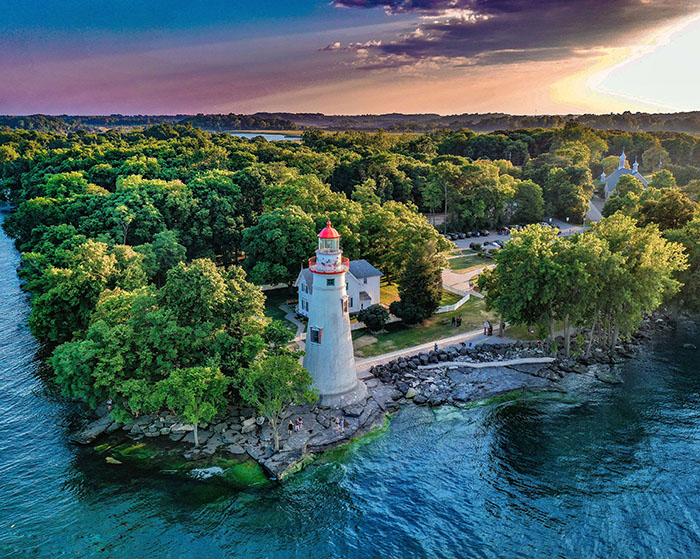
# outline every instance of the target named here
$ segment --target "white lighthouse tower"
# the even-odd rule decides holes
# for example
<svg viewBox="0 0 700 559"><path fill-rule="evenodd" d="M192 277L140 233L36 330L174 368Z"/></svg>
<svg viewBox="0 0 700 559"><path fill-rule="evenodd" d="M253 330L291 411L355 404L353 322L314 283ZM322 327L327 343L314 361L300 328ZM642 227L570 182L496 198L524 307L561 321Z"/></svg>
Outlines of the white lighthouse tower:
<svg viewBox="0 0 700 559"><path fill-rule="evenodd" d="M320 397L320 405L338 408L356 403L367 398L367 388L357 377L354 359L346 287L346 273L349 268L349 260L341 255L340 236L329 221L318 236L319 241L316 257L309 260L309 269L314 276L309 308L306 350L303 365L311 374Z"/></svg>

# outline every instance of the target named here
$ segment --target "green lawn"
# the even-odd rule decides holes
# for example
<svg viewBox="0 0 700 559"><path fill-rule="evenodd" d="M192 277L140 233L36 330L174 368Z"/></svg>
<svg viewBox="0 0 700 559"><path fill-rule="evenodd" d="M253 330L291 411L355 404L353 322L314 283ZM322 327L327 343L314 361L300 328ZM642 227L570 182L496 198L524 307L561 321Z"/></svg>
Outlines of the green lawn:
<svg viewBox="0 0 700 559"><path fill-rule="evenodd" d="M485 258L477 254L472 254L453 258L448 260L448 265L451 270L458 273L465 273L472 270L480 268L486 265L493 264L493 259Z"/></svg>
<svg viewBox="0 0 700 559"><path fill-rule="evenodd" d="M380 302L388 307L392 302L399 300L398 290L398 286L393 282L390 286L385 280L381 280L380 285Z"/></svg>
<svg viewBox="0 0 700 559"><path fill-rule="evenodd" d="M452 305L458 302L462 297L453 293L443 290L441 299L440 306L445 306Z"/></svg>
<svg viewBox="0 0 700 559"><path fill-rule="evenodd" d="M285 319L285 313L278 307L281 305L290 301L292 305L296 304L297 300L296 294L285 287L283 288L265 291L263 293L266 298L264 314L270 318L283 321L287 325L296 333L296 325L293 324Z"/></svg>
<svg viewBox="0 0 700 559"><path fill-rule="evenodd" d="M365 330L353 331L353 339L356 357L370 357L440 339L479 328L485 320L495 320L494 314L485 310L485 303L483 299L473 297L459 309L450 313L434 315L419 326L413 327L408 327L399 322L386 325L386 333L373 335ZM459 329L451 325L451 317L461 315L463 319L462 325Z"/></svg>

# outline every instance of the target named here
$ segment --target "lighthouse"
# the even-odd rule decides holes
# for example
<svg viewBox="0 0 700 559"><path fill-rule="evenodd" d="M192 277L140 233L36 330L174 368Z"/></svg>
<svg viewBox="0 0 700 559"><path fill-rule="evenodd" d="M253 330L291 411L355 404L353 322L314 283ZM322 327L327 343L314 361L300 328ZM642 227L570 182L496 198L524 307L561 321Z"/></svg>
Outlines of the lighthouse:
<svg viewBox="0 0 700 559"><path fill-rule="evenodd" d="M318 246L315 257L309 260L309 269L313 274L312 289L309 308L306 350L303 365L310 372L320 397L320 404L324 406L338 408L358 403L367 397L367 388L357 377L353 352L346 285L346 274L349 268L349 260L342 255L339 234L328 221L327 225L318 235Z"/></svg>

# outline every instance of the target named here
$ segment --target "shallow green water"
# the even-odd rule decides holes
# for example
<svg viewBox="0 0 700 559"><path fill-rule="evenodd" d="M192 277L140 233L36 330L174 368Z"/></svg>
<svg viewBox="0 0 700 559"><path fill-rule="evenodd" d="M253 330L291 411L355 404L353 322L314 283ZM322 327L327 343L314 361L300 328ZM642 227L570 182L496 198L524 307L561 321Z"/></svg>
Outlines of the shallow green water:
<svg viewBox="0 0 700 559"><path fill-rule="evenodd" d="M37 345L27 330L28 306L14 272L19 259L6 236L0 239L0 557L304 558L511 557L646 557L692 557L700 555L700 352L681 348L684 342L698 343L698 330L686 330L660 340L653 351L623 366L624 385L572 385L572 397L526 399L464 410L412 408L396 415L386 433L315 464L282 485L271 485L237 492L221 484L184 480L103 463L103 459L66 441L73 413L41 382Z"/></svg>

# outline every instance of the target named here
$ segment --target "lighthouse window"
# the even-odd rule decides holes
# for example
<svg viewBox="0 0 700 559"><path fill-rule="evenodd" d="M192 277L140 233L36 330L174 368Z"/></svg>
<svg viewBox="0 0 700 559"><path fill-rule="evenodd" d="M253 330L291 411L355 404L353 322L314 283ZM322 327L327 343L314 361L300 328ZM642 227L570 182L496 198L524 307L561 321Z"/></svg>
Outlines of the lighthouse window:
<svg viewBox="0 0 700 559"><path fill-rule="evenodd" d="M310 338L312 343L315 343L320 344L321 340L321 329L312 327L310 330Z"/></svg>
<svg viewBox="0 0 700 559"><path fill-rule="evenodd" d="M335 279L333 278L329 279L327 279L327 286L334 286L335 284Z"/></svg>
<svg viewBox="0 0 700 559"><path fill-rule="evenodd" d="M342 299L341 298L341 303L343 312L346 313L348 312L348 301L347 297Z"/></svg>

